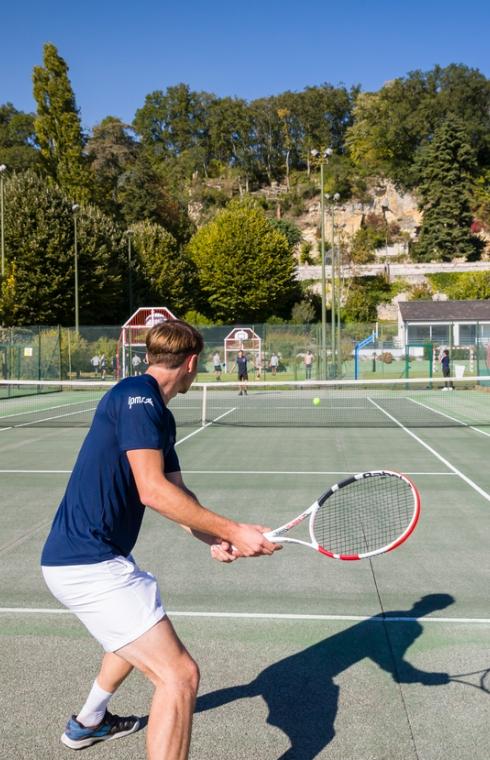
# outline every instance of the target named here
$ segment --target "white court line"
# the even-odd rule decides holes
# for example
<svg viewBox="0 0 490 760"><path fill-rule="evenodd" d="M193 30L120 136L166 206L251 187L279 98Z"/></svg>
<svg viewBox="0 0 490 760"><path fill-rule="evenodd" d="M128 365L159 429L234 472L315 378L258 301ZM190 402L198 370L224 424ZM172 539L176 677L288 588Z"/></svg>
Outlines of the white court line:
<svg viewBox="0 0 490 760"><path fill-rule="evenodd" d="M75 415L83 414L89 412L95 411L96 407L91 408L77 411L68 412L64 414L57 415L46 418L41 419L19 424L14 427L19 428L27 426L32 427L40 423L53 420L57 420L65 417L69 417Z"/></svg>
<svg viewBox="0 0 490 760"><path fill-rule="evenodd" d="M483 435L490 437L490 433L482 430L472 425L468 425L463 421L452 416L446 413L436 409L418 400L412 399L414 398L407 397L409 401L415 404L425 408L430 411L434 413L438 414L457 423L463 427L465 427L475 431Z"/></svg>
<svg viewBox="0 0 490 760"><path fill-rule="evenodd" d="M0 554L22 543L35 534L39 531L50 525L52 521L52 517L51 517L44 520L31 530L16 539L9 542L0 547Z"/></svg>
<svg viewBox="0 0 490 760"><path fill-rule="evenodd" d="M236 407L228 409L228 410L211 421L202 426L188 435L176 442L175 446L177 446L195 435L219 420L236 410Z"/></svg>
<svg viewBox="0 0 490 760"><path fill-rule="evenodd" d="M360 621L406 623L420 622L452 624L490 624L490 618L452 618L424 616L417 617L381 615L367 616L357 615L333 615L290 613L265 613L243 612L179 611L168 610L167 614L171 617L181 617L254 620L258 619L271 620L299 620L328 621ZM20 614L75 615L70 610L55 608L17 608L0 608L0 613Z"/></svg>
<svg viewBox="0 0 490 760"><path fill-rule="evenodd" d="M413 432L407 428L398 420L380 406L370 397L369 398L370 402L398 426L425 448L444 464L454 473L458 476L485 499L490 502L490 494L483 489L453 465L432 447Z"/></svg>
<svg viewBox="0 0 490 760"><path fill-rule="evenodd" d="M25 414L30 414L34 415L43 412L48 412L52 411L56 409L66 409L67 407L79 405L87 402L87 399L85 399L77 402L69 402L52 406L44 407L43 409L33 410L29 410L6 415L5 415L0 418L3 422L3 420L10 420L12 417L25 416ZM28 398L33 398L32 396Z"/></svg>

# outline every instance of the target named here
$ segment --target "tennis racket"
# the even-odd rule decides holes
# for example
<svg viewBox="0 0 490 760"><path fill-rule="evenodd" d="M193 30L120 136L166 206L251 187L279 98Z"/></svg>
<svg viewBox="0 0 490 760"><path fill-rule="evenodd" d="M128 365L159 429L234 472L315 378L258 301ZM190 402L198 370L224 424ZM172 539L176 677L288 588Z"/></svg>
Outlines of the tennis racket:
<svg viewBox="0 0 490 760"><path fill-rule="evenodd" d="M484 669L486 670L476 671L449 676L449 681L459 683L476 688L490 694L490 669ZM468 680L466 679L473 677L474 681Z"/></svg>
<svg viewBox="0 0 490 760"><path fill-rule="evenodd" d="M359 560L391 551L406 541L416 527L420 513L420 496L414 484L405 475L392 471L380 470L356 474L329 488L306 510L292 520L278 528L264 534L269 541L277 543L289 542L304 545L328 557L340 560ZM309 541L290 537L286 534L305 520L309 520Z"/></svg>

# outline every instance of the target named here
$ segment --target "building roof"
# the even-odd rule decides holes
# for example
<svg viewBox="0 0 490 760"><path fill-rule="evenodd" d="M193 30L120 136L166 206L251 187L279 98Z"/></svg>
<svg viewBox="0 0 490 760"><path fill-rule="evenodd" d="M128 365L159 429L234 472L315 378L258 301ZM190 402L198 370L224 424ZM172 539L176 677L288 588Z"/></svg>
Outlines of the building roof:
<svg viewBox="0 0 490 760"><path fill-rule="evenodd" d="M400 302L399 306L402 319L405 322L422 321L426 322L447 321L490 321L490 300L468 300L446 301L435 301L415 300L407 302Z"/></svg>

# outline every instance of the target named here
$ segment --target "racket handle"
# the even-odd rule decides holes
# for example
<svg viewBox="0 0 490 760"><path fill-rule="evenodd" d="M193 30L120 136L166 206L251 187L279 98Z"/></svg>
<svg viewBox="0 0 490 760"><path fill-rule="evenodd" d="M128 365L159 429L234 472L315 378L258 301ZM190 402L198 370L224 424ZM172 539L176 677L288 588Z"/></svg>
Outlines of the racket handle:
<svg viewBox="0 0 490 760"><path fill-rule="evenodd" d="M270 531L263 534L266 539L272 543L279 543L282 541L281 540L280 536L276 535L274 531Z"/></svg>
<svg viewBox="0 0 490 760"><path fill-rule="evenodd" d="M263 534L265 538L271 542L272 543L280 543L281 541L280 537L275 535L274 531L270 531ZM232 549L233 551L237 551L236 547L232 544Z"/></svg>

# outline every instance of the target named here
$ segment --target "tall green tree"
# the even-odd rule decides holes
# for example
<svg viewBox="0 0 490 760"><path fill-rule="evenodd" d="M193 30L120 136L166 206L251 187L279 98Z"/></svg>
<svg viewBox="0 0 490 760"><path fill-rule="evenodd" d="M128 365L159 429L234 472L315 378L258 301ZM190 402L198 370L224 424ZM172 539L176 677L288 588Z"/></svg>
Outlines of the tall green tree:
<svg viewBox="0 0 490 760"><path fill-rule="evenodd" d="M420 199L420 207L423 212L423 221L418 241L413 247L413 256L420 261L440 260L449 261L456 257L477 258L481 250L481 242L471 231L472 215L469 202L472 183L472 174L476 168L476 159L463 124L455 117L450 115L435 133L434 138L420 158L420 173L422 180L418 188Z"/></svg>
<svg viewBox="0 0 490 760"><path fill-rule="evenodd" d="M37 108L37 114L34 124L37 141L39 145L41 163L45 172L69 197L78 202L88 201L90 195L89 188L89 173L83 153L84 142L79 113L68 74L68 66L52 43L47 43L44 47L43 66L35 66L33 72L33 90Z"/></svg>
<svg viewBox="0 0 490 760"><path fill-rule="evenodd" d="M38 152L35 146L34 115L18 111L10 102L0 106L0 164L5 164L11 171L23 171L29 168L38 168Z"/></svg>
<svg viewBox="0 0 490 760"><path fill-rule="evenodd" d="M132 225L134 261L136 307L151 304L165 305L175 314L182 315L190 308L197 307L197 281L194 263L180 248L175 238L164 228L148 221Z"/></svg>
<svg viewBox="0 0 490 760"><path fill-rule="evenodd" d="M5 183L5 220L6 276L2 284L0 299L0 321L7 325L50 324L74 325L74 221L71 201L54 184L46 182L31 171L9 177ZM78 218L78 261L80 324L112 324L120 322L123 313L123 291L122 286L126 251L119 228L96 208L81 206Z"/></svg>
<svg viewBox="0 0 490 760"><path fill-rule="evenodd" d="M120 204L122 218L128 226L141 221L150 221L163 227L175 237L179 243L188 241L193 231L193 226L189 218L184 200L170 189L165 177L155 168L146 151L140 150L137 158L127 169L118 181L118 200Z"/></svg>
<svg viewBox="0 0 490 760"><path fill-rule="evenodd" d="M271 315L284 316L288 315L293 302L298 298L298 285L295 279L295 262L286 237L272 226L262 210L249 201L232 201L227 208L219 212L212 221L198 230L188 245L188 251L197 268L201 292L206 301L207 314L224 323L231 323L235 321L264 321Z"/></svg>
<svg viewBox="0 0 490 760"><path fill-rule="evenodd" d="M121 218L121 205L119 197L120 184L123 176L137 160L139 146L131 132L129 127L116 117L108 116L93 128L92 134L87 143L86 150L89 161L92 178L94 200L103 211L117 218Z"/></svg>
<svg viewBox="0 0 490 760"><path fill-rule="evenodd" d="M479 71L460 64L452 64L445 68L438 66L427 72L415 71L389 82L377 92L363 94L358 97L354 109L354 122L347 132L346 143L354 162L360 171L369 174L383 174L391 178L402 187L415 187L420 180L419 167L417 160L419 152L432 141L435 131L445 119L452 115L464 121L469 141L474 150L480 167L489 166L490 159L490 81Z"/></svg>
<svg viewBox="0 0 490 760"><path fill-rule="evenodd" d="M167 88L166 92L156 91L146 96L144 107L137 111L132 125L141 137L142 144L157 164L165 160L181 158L188 164L189 180L193 171L207 172L207 164L209 160L209 142L207 122L207 112L215 96L205 93L193 92L187 84L181 84Z"/></svg>

